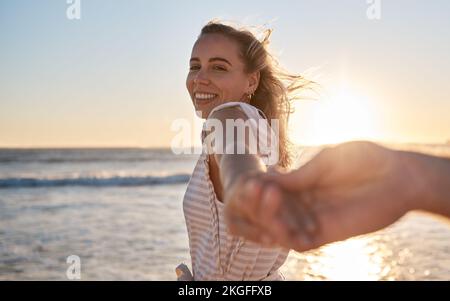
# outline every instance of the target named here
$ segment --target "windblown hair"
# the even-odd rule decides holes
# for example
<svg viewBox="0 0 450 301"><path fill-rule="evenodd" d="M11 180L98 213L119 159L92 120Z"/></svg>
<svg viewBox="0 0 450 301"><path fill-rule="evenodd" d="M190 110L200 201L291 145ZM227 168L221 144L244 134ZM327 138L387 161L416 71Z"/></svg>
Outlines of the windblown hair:
<svg viewBox="0 0 450 301"><path fill-rule="evenodd" d="M287 128L289 117L293 111L291 101L298 98L303 89L309 89L310 85L314 83L299 75L291 74L281 68L277 60L268 50L269 40L272 30L269 29L264 31L264 36L261 41L257 39L253 33L249 30L244 28L236 28L232 26L226 25L218 21L211 21L202 28L200 36L208 34L220 34L225 36L238 43L240 51L240 56L244 63L247 73L260 72L259 84L253 96L250 100L250 104L263 111L269 122L274 119L279 120L279 165L287 169L291 163L291 157L292 145L288 138L287 132Z"/></svg>

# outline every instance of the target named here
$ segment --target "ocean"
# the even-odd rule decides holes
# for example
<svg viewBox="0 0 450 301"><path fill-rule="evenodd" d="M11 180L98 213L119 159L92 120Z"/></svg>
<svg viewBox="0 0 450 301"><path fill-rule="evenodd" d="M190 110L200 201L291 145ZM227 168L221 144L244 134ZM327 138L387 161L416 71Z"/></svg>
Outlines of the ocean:
<svg viewBox="0 0 450 301"><path fill-rule="evenodd" d="M71 264L67 260L70 255L79 256L81 280L176 280L174 269L180 263L190 264L188 241L182 208L183 195L198 155L175 155L168 149L0 149L0 280L67 280L67 271ZM381 231L325 246L319 249L303 253L291 252L282 270L287 280L450 280L450 223L414 212L409 214L393 225ZM412 148L435 154L450 154L450 145L405 145L401 148ZM301 165L319 151L322 147L298 147L296 164Z"/></svg>

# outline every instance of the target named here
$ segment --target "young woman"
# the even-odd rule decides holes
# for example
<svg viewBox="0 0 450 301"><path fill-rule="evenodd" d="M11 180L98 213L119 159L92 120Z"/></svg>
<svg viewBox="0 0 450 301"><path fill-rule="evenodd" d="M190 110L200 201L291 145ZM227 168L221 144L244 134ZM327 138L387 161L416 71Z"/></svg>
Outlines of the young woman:
<svg viewBox="0 0 450 301"><path fill-rule="evenodd" d="M278 268L285 262L289 250L254 243L228 233L224 218L224 205L229 200L239 196L250 179L266 173L272 168L288 168L290 161L286 131L287 122L290 112L291 93L309 84L300 76L294 76L281 71L273 57L269 54L267 48L270 31L267 31L264 39L260 42L251 32L215 22L211 22L204 26L193 47L190 62L190 68L186 84L197 114L208 121L215 120L222 124L224 131L222 137L229 135L225 130L227 120L257 121L250 124L255 134L262 129L255 128L257 124L265 123L270 126L277 119L276 143L278 159L276 164L268 164L259 148L257 152L250 152L249 138L236 135L231 142L245 147L245 154L234 154L217 152L204 147L188 185L183 204L188 233L194 280L283 280ZM210 132L205 130L202 136L203 143ZM229 145L224 145L229 150Z"/></svg>

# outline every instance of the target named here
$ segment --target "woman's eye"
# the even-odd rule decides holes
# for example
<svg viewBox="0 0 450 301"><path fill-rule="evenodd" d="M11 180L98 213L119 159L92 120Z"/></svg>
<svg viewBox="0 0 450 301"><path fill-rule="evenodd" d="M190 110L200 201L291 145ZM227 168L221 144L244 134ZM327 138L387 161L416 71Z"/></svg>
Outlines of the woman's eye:
<svg viewBox="0 0 450 301"><path fill-rule="evenodd" d="M227 69L226 68L222 66L217 65L215 66L214 67L215 70L223 71L227 71Z"/></svg>
<svg viewBox="0 0 450 301"><path fill-rule="evenodd" d="M189 70L191 71L198 70L201 68L198 66L190 66Z"/></svg>

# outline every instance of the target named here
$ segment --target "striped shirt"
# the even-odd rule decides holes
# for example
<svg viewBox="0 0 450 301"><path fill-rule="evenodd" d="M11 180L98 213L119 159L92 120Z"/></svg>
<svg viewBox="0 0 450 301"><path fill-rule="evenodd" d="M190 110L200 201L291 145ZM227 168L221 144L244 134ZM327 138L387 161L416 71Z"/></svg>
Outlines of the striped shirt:
<svg viewBox="0 0 450 301"><path fill-rule="evenodd" d="M218 200L209 173L209 157L207 152L203 151L199 158L189 182L183 201L183 207L189 238L189 243L193 274L194 280L283 280L284 278L278 270L285 261L289 251L281 248L268 248L228 233L224 219L224 204ZM263 118L255 107L244 103L228 103L215 108L215 110L228 106L239 105L249 118L259 119Z"/></svg>

